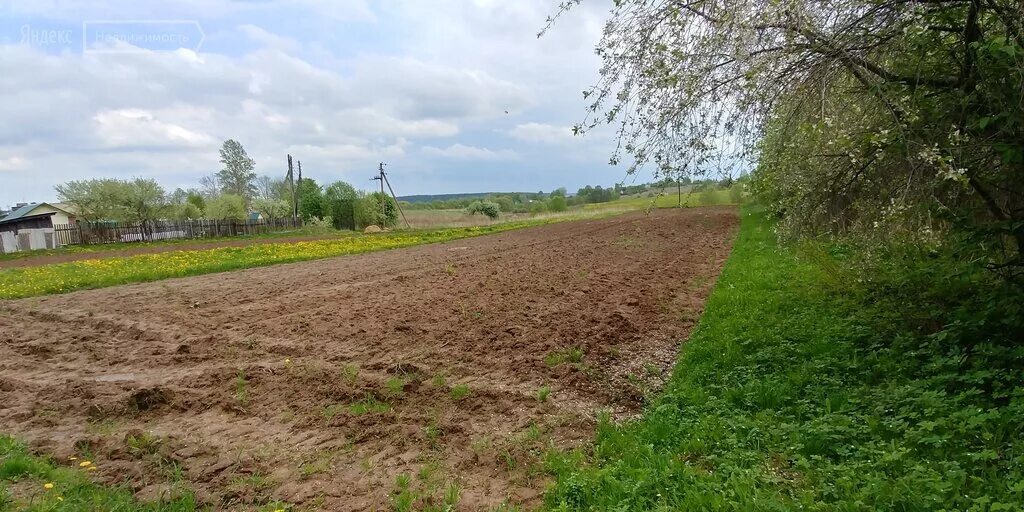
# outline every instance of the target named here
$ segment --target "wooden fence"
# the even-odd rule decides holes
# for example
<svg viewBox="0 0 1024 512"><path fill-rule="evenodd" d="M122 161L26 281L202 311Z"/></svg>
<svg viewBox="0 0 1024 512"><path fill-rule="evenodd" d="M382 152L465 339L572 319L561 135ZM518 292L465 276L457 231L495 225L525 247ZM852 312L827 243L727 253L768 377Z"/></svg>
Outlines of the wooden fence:
<svg viewBox="0 0 1024 512"><path fill-rule="evenodd" d="M216 220L151 221L140 223L99 222L94 223L80 222L73 224L54 224L54 232L59 245L99 244L108 243L149 241L173 239L193 239L261 234L302 227L301 219L287 219L262 220L256 221Z"/></svg>

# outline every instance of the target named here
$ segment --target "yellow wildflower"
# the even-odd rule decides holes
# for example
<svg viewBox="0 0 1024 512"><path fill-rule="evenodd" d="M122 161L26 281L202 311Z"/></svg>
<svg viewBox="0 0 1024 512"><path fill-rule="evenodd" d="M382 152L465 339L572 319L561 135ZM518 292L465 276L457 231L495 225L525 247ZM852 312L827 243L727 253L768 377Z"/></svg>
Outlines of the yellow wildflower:
<svg viewBox="0 0 1024 512"><path fill-rule="evenodd" d="M92 462L88 460L85 460L79 463L80 468L81 467L87 467L93 464L92 463Z"/></svg>
<svg viewBox="0 0 1024 512"><path fill-rule="evenodd" d="M53 489L54 485L52 482L48 482L43 485L43 487L48 490L50 489Z"/></svg>
<svg viewBox="0 0 1024 512"><path fill-rule="evenodd" d="M95 466L89 466L87 469L87 471L93 471L97 469L97 467Z"/></svg>

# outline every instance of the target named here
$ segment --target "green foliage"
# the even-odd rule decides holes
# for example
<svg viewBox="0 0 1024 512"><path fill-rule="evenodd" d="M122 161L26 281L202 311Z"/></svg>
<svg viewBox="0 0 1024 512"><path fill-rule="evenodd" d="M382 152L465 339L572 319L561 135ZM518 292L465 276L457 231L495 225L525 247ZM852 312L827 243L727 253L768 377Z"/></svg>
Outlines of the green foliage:
<svg viewBox="0 0 1024 512"><path fill-rule="evenodd" d="M306 221L313 219L322 219L326 214L324 209L325 205L325 201L322 189L313 179L308 178L304 178L298 183L299 212L301 217Z"/></svg>
<svg viewBox="0 0 1024 512"><path fill-rule="evenodd" d="M545 363L549 366L553 367L558 366L564 363L578 363L582 362L584 355L583 349L579 347L573 347L563 350L550 353L545 357Z"/></svg>
<svg viewBox="0 0 1024 512"><path fill-rule="evenodd" d="M255 161L250 158L241 144L233 139L229 139L224 142L220 151L220 162L224 167L215 174L223 194L230 194L241 197L246 204L257 193L256 184Z"/></svg>
<svg viewBox="0 0 1024 512"><path fill-rule="evenodd" d="M797 259L792 251L778 248L766 217L747 211L732 255L717 284L698 327L684 347L665 392L636 420L615 424L606 416L601 419L592 453L568 452L547 461L558 482L546 498L548 506L557 510L1013 510L1024 501L1024 453L1018 445L1024 406L1024 349L1015 341L1024 336L1024 298L974 265L939 255L924 257L912 249L900 256L895 252L870 265L871 273L846 275L851 251L841 247L825 247L813 261Z"/></svg>
<svg viewBox="0 0 1024 512"><path fill-rule="evenodd" d="M568 206L565 196L555 196L550 199L547 204L547 210L554 212L563 212L567 210Z"/></svg>
<svg viewBox="0 0 1024 512"><path fill-rule="evenodd" d="M544 403L548 401L551 393L550 387L545 385L538 389L536 396L538 402Z"/></svg>
<svg viewBox="0 0 1024 512"><path fill-rule="evenodd" d="M486 201L475 201L466 208L466 214L474 215L478 213L482 213L491 219L498 219L501 209L497 203Z"/></svg>
<svg viewBox="0 0 1024 512"><path fill-rule="evenodd" d="M355 219L358 226L363 227L370 225L376 225L382 227L391 227L397 224L398 214L397 205L392 197L386 194L379 192L375 192L365 196L358 201L355 210Z"/></svg>
<svg viewBox="0 0 1024 512"><path fill-rule="evenodd" d="M170 216L178 220L186 220L199 219L203 218L203 212L191 202L187 202L182 204L173 205L169 206Z"/></svg>
<svg viewBox="0 0 1024 512"><path fill-rule="evenodd" d="M244 198L240 196L232 194L223 194L209 201L206 210L206 218L218 220L245 220L248 215L248 211L246 207Z"/></svg>
<svg viewBox="0 0 1024 512"><path fill-rule="evenodd" d="M356 229L356 211L359 194L353 186L343 181L336 181L324 189L323 199L324 215L330 215L334 229L345 229L352 230Z"/></svg>
<svg viewBox="0 0 1024 512"><path fill-rule="evenodd" d="M276 219L289 218L292 212L292 206L286 201L278 199L266 199L262 198L254 200L252 206L254 210L260 213L265 219L272 220Z"/></svg>
<svg viewBox="0 0 1024 512"><path fill-rule="evenodd" d="M28 512L74 512L86 510L119 510L173 512L193 511L200 508L192 492L177 484L159 502L145 503L135 501L132 490L126 486L105 487L92 482L85 471L74 467L62 467L50 460L31 454L23 444L8 436L0 436L0 509L21 510ZM53 484L52 488L46 489L43 484Z"/></svg>
<svg viewBox="0 0 1024 512"><path fill-rule="evenodd" d="M453 400L461 400L467 397L470 393L470 389L467 385L463 384L459 384L452 387L449 392L450 395Z"/></svg>
<svg viewBox="0 0 1024 512"><path fill-rule="evenodd" d="M574 199L581 203L599 203L611 201L619 198L619 193L617 189L605 189L599 185L595 187L588 185L583 188L579 189Z"/></svg>
<svg viewBox="0 0 1024 512"><path fill-rule="evenodd" d="M108 220L119 221L146 222L156 220L172 212L169 206L168 198L163 188L152 179L135 178L131 180L105 179L93 179L68 182L54 187L61 201L75 206L79 217L88 221L103 221Z"/></svg>
<svg viewBox="0 0 1024 512"><path fill-rule="evenodd" d="M202 250L184 250L119 257L105 257L98 266L95 259L37 266L0 269L0 298L16 298L66 292L78 289L93 288L178 277L369 252L478 236L569 219L561 218L499 223L488 226L393 232L371 237L350 235L297 243L272 243L256 244L244 247L224 247ZM310 230L308 226L298 233L324 234L323 230ZM90 252L83 249L74 252ZM96 246L82 246L90 249Z"/></svg>

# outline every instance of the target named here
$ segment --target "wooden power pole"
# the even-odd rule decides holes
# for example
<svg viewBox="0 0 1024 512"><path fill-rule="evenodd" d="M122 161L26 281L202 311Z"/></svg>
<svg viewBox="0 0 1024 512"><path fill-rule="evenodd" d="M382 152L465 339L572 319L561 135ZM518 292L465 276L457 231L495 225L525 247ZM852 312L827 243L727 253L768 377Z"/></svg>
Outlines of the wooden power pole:
<svg viewBox="0 0 1024 512"><path fill-rule="evenodd" d="M293 212L292 221L294 222L297 217L298 209L297 210L296 194L293 171L292 155L288 154L287 157L287 164L288 168L287 177L291 194Z"/></svg>

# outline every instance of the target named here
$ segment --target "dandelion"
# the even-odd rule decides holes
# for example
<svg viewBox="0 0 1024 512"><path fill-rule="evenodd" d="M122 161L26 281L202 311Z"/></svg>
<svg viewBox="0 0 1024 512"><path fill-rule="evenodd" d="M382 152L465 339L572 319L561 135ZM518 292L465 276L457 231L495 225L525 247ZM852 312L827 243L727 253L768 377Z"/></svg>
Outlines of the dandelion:
<svg viewBox="0 0 1024 512"><path fill-rule="evenodd" d="M89 466L87 469L87 471L93 471L97 470L97 467L95 466Z"/></svg>
<svg viewBox="0 0 1024 512"><path fill-rule="evenodd" d="M43 485L43 487L48 490L49 490L54 488L54 484L52 482L48 482Z"/></svg>
<svg viewBox="0 0 1024 512"><path fill-rule="evenodd" d="M79 463L80 468L81 467L88 467L92 465L92 462L88 460L85 460Z"/></svg>
<svg viewBox="0 0 1024 512"><path fill-rule="evenodd" d="M73 456L69 456L68 458L70 461L74 461L77 460L77 457Z"/></svg>

